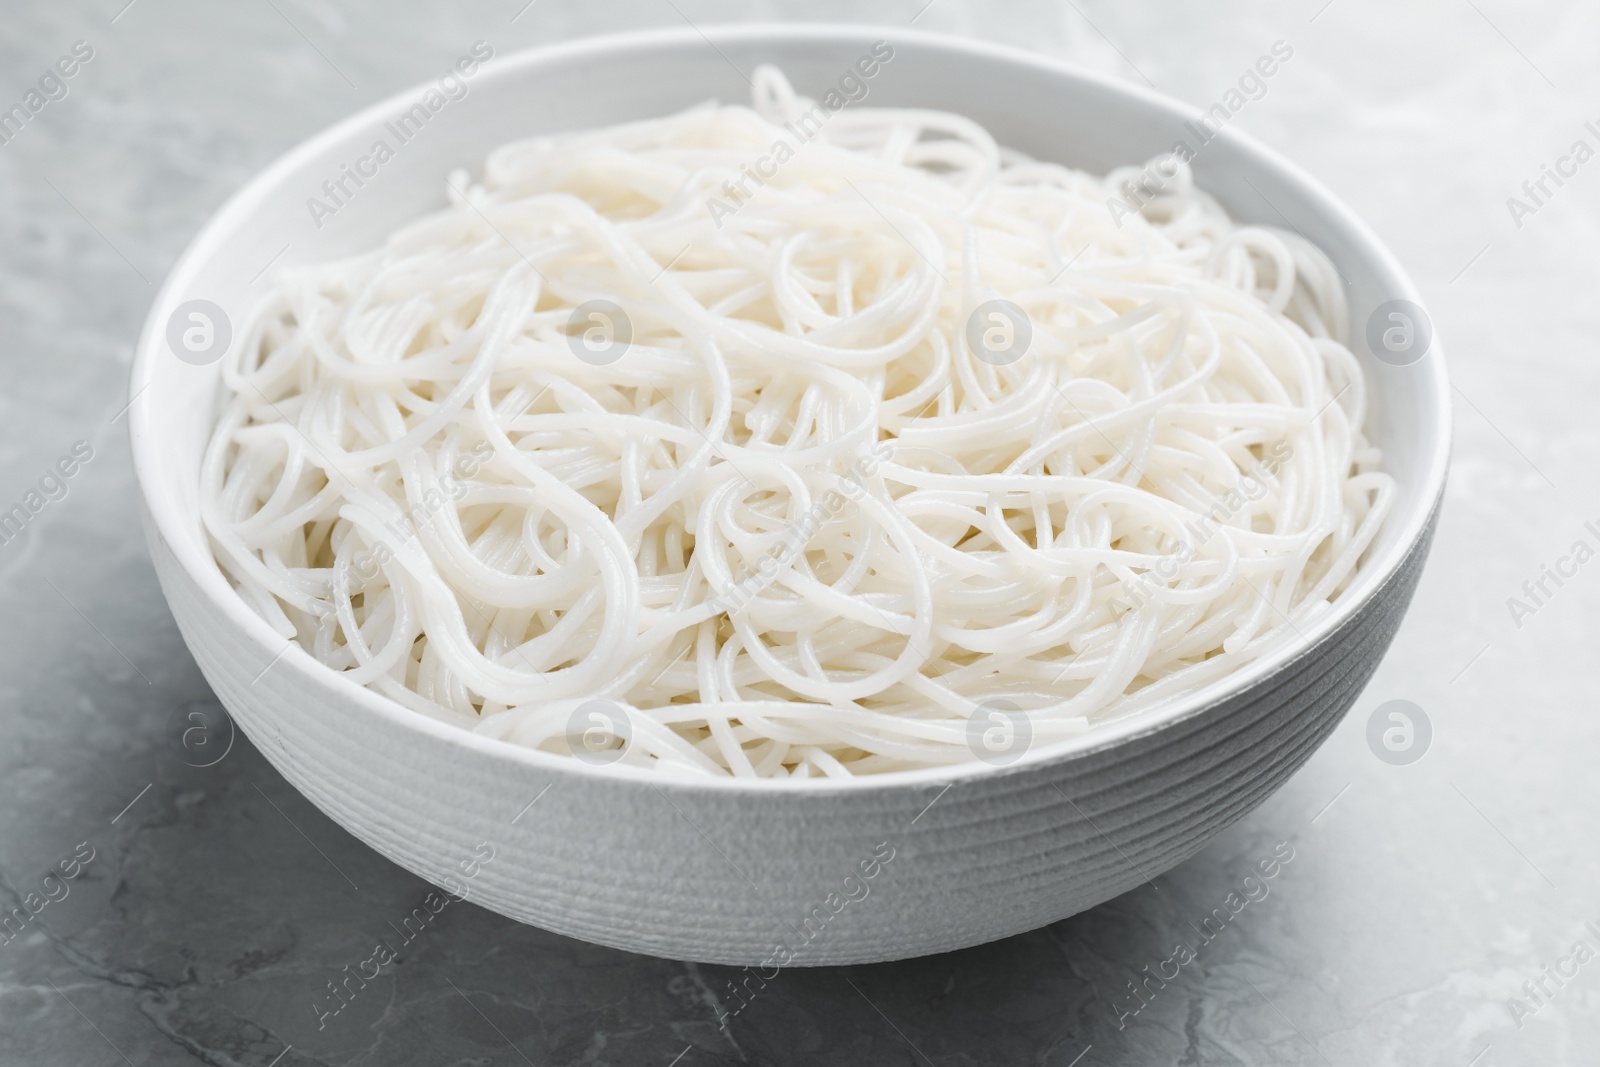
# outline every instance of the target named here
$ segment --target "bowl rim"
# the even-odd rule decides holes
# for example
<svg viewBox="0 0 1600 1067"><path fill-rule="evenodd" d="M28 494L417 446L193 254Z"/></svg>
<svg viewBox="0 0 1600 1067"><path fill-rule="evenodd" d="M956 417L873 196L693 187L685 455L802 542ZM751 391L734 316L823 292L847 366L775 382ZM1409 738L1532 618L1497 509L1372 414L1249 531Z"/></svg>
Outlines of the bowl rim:
<svg viewBox="0 0 1600 1067"><path fill-rule="evenodd" d="M330 669L296 643L280 637L229 584L206 547L192 545L186 515L153 506L147 486L166 476L154 460L151 426L157 416L148 393L164 332L156 318L181 283L187 285L201 260L212 256L226 233L307 160L369 128L399 106L411 102L427 83L418 83L384 98L304 139L253 176L208 218L166 275L143 325L130 370L128 427L134 473L148 523L199 592L268 659L406 731L415 731L485 758L507 760L547 773L692 792L779 793L819 796L863 790L917 789L978 779L995 780L1077 760L1167 728L1229 702L1284 670L1368 608L1426 535L1443 494L1448 463L1452 416L1444 353L1436 332L1426 357L1407 369L1423 377L1421 393L1433 410L1435 429L1427 445L1416 492L1398 498L1396 511L1408 510L1401 533L1381 556L1371 559L1331 607L1302 629L1302 641L1288 643L1190 693L1090 728L1083 734L1032 748L1016 761L1001 767L979 760L845 778L712 777L594 764L496 739L419 713ZM481 74L482 79L513 80L527 70L547 64L700 44L710 46L804 41L841 44L880 38L954 56L972 56L1028 68L1098 92L1132 98L1178 116L1188 106L1172 96L1044 54L945 33L869 23L775 21L692 25L586 36L508 53ZM1219 132L1256 167L1277 172L1400 284L1394 296L1424 304L1414 282L1375 233L1322 183L1286 158L1231 125Z"/></svg>

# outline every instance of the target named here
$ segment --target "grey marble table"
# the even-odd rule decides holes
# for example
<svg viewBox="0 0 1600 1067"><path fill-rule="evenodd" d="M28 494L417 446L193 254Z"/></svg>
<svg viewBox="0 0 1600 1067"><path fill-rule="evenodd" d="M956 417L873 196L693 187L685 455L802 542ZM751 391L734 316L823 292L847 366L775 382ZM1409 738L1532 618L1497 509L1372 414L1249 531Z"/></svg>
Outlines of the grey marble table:
<svg viewBox="0 0 1600 1067"><path fill-rule="evenodd" d="M63 456L83 455L24 532L0 543L0 902L38 910L0 936L0 1063L9 1064L660 1064L1135 1064L1508 1065L1600 1062L1599 874L1592 825L1600 800L1595 631L1600 565L1590 563L1531 603L1524 592L1597 521L1600 162L1531 197L1525 190L1600 125L1599 15L1591 5L1479 0L1405 5L1349 0L1189 5L893 0L868 13L842 0L715 5L704 0L477 0L445 6L299 0L114 0L52 5L33 0L0 11L0 109L20 101L81 40L93 51L0 156L0 511L27 497ZM996 945L893 965L787 972L724 1029L726 971L596 949L455 904L402 950L401 959L319 1029L318 997L424 898L428 888L349 837L285 784L242 737L227 751L224 719L178 636L150 569L138 525L122 411L130 347L160 278L207 215L267 161L337 117L423 79L481 37L502 51L615 28L781 17L875 20L989 38L1059 55L1207 106L1278 39L1295 55L1235 121L1319 175L1374 225L1416 275L1450 355L1457 396L1454 473L1432 564L1393 651L1346 723L1290 784L1190 862L1093 911ZM1433 722L1432 746L1419 763L1393 767L1367 748L1366 718L1390 699L1413 700ZM1275 851L1293 859L1169 980L1129 990L1153 971ZM195 728L214 730L210 749L183 742Z"/></svg>

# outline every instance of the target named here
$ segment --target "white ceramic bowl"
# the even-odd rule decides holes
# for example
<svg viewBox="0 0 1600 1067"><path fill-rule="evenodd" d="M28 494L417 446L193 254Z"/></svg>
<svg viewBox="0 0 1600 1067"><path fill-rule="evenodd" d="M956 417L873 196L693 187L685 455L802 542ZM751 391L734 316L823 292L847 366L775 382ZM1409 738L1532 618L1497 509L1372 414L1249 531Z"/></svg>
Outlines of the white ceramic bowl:
<svg viewBox="0 0 1600 1067"><path fill-rule="evenodd" d="M1307 643L1272 656L1178 703L1128 718L1000 769L985 764L848 781L653 781L637 772L540 754L428 720L347 681L275 635L230 588L206 548L197 514L197 467L219 400L219 366L181 362L166 345L168 317L188 299L213 300L237 322L263 290L263 267L316 261L376 246L396 225L443 204L444 175L457 165L476 171L491 147L529 134L655 116L711 98L746 101L749 88L735 70L775 61L802 91L818 97L879 39L892 43L895 58L870 82L872 104L928 106L962 112L987 125L1005 145L1099 173L1170 149L1195 111L1152 93L1024 52L895 28L806 25L690 29L584 40L492 60L470 78L470 95L448 105L333 218L315 226L305 201L370 149L384 124L421 97L421 87L368 110L301 145L252 181L209 222L171 273L148 319L132 371L131 439L150 550L177 623L208 681L250 739L295 786L355 836L422 878L442 884L486 841L496 854L469 883L472 900L514 918L579 939L667 957L771 967L881 961L970 946L1047 924L1114 897L1184 859L1265 798L1306 760L1355 700L1394 635L1420 573L1444 485L1449 431L1448 389L1439 344L1411 366L1389 366L1360 351L1375 387L1370 429L1399 485L1399 503L1353 588L1306 633ZM1226 130L1195 159L1196 178L1238 218L1294 227L1329 253L1347 281L1356 337L1382 302L1421 297L1366 227L1314 180L1245 137Z"/></svg>

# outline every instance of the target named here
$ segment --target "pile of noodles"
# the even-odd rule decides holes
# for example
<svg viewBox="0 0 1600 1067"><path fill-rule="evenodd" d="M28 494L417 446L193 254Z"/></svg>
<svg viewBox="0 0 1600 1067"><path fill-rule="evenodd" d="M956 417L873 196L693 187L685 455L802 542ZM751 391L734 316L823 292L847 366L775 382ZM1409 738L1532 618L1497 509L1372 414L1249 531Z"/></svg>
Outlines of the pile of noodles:
<svg viewBox="0 0 1600 1067"><path fill-rule="evenodd" d="M1234 224L1174 158L1099 178L1003 150L972 120L931 110L814 107L764 67L753 108L709 105L657 120L509 144L489 157L481 184L453 175L448 209L406 226L371 254L285 272L245 326L225 374L226 400L202 469L203 520L222 569L267 621L327 665L415 710L517 744L653 769L747 776L841 776L974 761L1022 741L1035 748L1209 683L1296 636L1350 581L1392 502L1395 487L1363 435L1365 382L1344 340L1347 315L1338 275L1319 252L1292 234ZM1024 317L995 318L997 299Z"/></svg>

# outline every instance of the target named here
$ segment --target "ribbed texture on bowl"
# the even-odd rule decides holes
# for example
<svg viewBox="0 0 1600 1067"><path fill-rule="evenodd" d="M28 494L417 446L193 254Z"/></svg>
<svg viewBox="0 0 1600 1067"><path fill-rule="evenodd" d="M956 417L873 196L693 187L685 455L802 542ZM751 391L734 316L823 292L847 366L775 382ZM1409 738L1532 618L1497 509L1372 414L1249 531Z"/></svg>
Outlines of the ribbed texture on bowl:
<svg viewBox="0 0 1600 1067"><path fill-rule="evenodd" d="M480 841L492 842L497 855L471 882L471 899L500 913L582 940L668 957L729 964L761 964L783 943L801 966L882 961L968 947L1048 924L1127 891L1183 860L1269 795L1310 756L1356 699L1392 639L1419 576L1434 525L1366 608L1271 677L1226 701L1107 748L1043 763L1029 762L940 785L753 793L598 774L577 763L534 766L502 746L466 745L448 732L418 732L403 710L380 711L335 692L322 668L299 653L274 662L221 614L178 563L147 517L147 531L163 588L202 671L244 732L287 779L348 831L408 870L440 884ZM894 856L869 880L857 868L886 843ZM852 901L833 913L826 900L853 875Z"/></svg>

